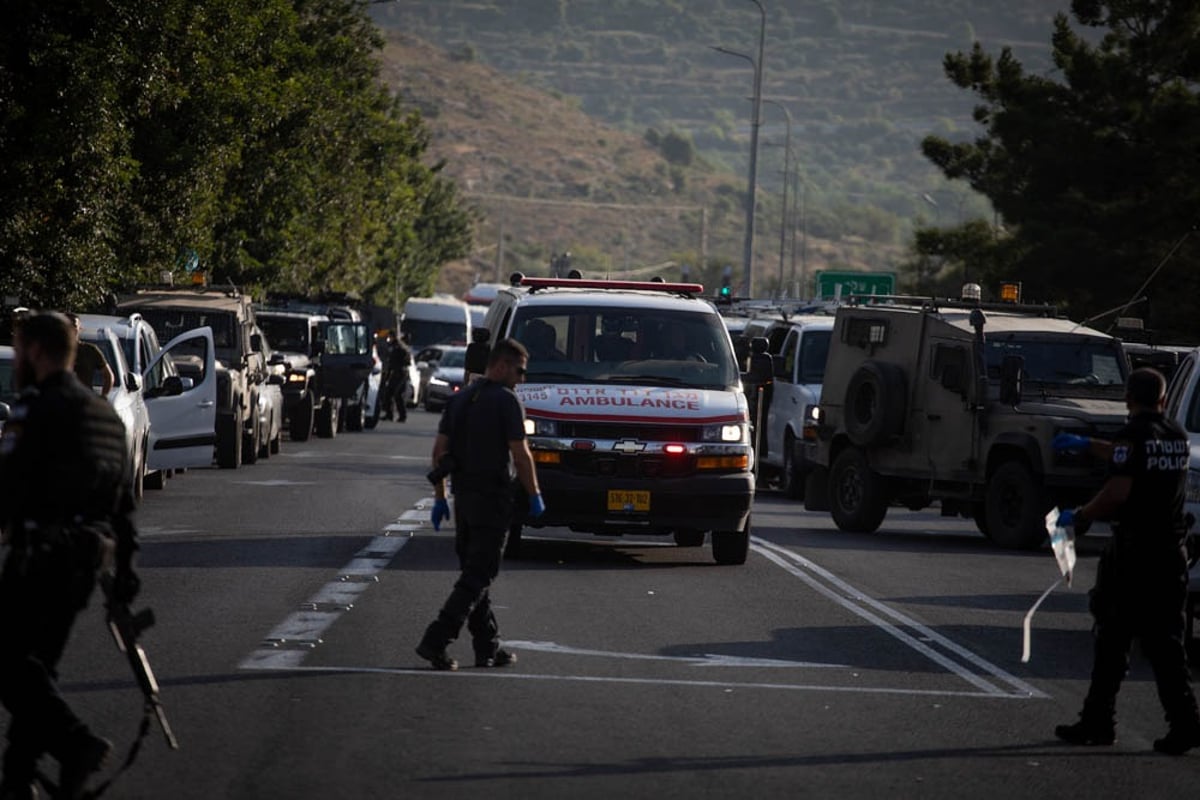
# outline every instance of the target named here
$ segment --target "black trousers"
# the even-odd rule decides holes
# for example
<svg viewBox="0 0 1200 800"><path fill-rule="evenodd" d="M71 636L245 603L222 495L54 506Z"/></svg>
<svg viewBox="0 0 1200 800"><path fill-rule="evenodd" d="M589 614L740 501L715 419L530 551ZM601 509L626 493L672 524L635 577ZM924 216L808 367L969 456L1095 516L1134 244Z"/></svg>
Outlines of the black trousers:
<svg viewBox="0 0 1200 800"><path fill-rule="evenodd" d="M492 657L499 646L499 631L492 607L489 590L499 571L512 512L513 500L511 490L465 491L455 491L455 549L460 563L461 573L437 617L427 628L422 643L435 650L443 650L458 637L465 623L471 635L473 648L477 657Z"/></svg>
<svg viewBox="0 0 1200 800"><path fill-rule="evenodd" d="M11 550L0 573L0 699L10 715L8 742L3 761L5 781L17 785L32 781L37 762L46 752L60 759L75 737L89 732L58 691L56 670L77 615L86 605L95 585L94 553L60 547L54 552L28 557L23 551Z"/></svg>
<svg viewBox="0 0 1200 800"><path fill-rule="evenodd" d="M1085 720L1103 725L1114 724L1116 696L1129 668L1129 652L1134 637L1138 638L1144 653L1153 670L1158 695L1170 727L1186 730L1200 729L1200 718L1188 671L1184 638L1186 625L1184 609L1187 590L1186 565L1181 557L1178 564L1163 564L1161 569L1143 569L1131 574L1114 563L1108 576L1102 575L1098 582L1109 581L1103 592L1109 594L1094 606L1096 617L1093 670L1083 713Z"/></svg>

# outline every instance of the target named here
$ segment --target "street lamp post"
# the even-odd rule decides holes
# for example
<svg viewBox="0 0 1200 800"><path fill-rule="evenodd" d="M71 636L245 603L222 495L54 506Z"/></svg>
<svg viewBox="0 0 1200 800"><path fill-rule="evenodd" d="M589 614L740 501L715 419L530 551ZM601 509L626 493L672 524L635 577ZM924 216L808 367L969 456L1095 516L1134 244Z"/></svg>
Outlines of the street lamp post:
<svg viewBox="0 0 1200 800"><path fill-rule="evenodd" d="M743 261L744 276L743 283L747 296L753 296L753 262L755 227L755 217L757 186L757 168L759 133L761 121L762 85L766 13L760 0L749 0L755 4L760 13L760 26L758 46L758 58L754 59L747 55L720 47L713 47L717 51L743 58L750 62L754 71L752 120L751 125L751 141Z"/></svg>
<svg viewBox="0 0 1200 800"><path fill-rule="evenodd" d="M785 159L783 174L783 186L782 209L780 228L780 238L778 276L778 285L781 296L785 296L784 268L788 222L788 189L791 149L792 116L789 109L780 102L769 99L763 98L762 101L778 108L784 112L786 119Z"/></svg>

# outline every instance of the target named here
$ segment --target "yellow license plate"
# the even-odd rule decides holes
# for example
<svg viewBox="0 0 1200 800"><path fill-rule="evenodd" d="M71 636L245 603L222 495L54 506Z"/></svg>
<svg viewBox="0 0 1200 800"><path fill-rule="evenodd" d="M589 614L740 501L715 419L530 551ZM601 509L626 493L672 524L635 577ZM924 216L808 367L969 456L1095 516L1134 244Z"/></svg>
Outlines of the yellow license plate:
<svg viewBox="0 0 1200 800"><path fill-rule="evenodd" d="M608 511L645 512L650 511L650 491L608 490Z"/></svg>

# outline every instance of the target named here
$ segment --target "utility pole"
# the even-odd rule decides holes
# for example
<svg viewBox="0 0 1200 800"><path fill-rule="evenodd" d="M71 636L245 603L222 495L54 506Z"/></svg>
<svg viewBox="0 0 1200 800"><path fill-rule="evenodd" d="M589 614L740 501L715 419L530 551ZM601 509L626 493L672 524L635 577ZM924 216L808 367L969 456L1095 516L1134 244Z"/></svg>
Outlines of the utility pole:
<svg viewBox="0 0 1200 800"><path fill-rule="evenodd" d="M782 209L780 227L779 264L778 269L778 285L781 296L786 296L784 277L784 266L788 225L788 186L791 149L792 116L788 108L780 102L764 98L763 101L778 108L784 112L786 119L786 129L785 158L783 174L783 186Z"/></svg>

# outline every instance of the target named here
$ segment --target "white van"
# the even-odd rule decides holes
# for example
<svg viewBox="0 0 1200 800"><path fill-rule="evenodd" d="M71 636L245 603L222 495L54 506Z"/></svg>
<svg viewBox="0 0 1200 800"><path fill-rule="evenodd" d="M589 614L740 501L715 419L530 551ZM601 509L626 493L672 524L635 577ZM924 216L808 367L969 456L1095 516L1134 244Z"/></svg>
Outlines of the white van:
<svg viewBox="0 0 1200 800"><path fill-rule="evenodd" d="M512 336L529 350L527 381L516 388L526 410L526 429L546 504L545 514L524 524L608 535L653 534L672 536L678 546L697 547L710 535L713 557L720 564L744 564L748 551L755 484L749 435L749 412L730 337L717 312L696 284L539 278L526 278L516 273L513 286L502 291L491 304L486 321L493 342ZM520 541L519 524L510 531L510 553Z"/></svg>
<svg viewBox="0 0 1200 800"><path fill-rule="evenodd" d="M400 325L401 333L408 333L410 349L415 353L421 349L434 345L467 345L471 340L472 324L468 304L448 295L437 295L433 297L414 297L407 300L403 310Z"/></svg>

